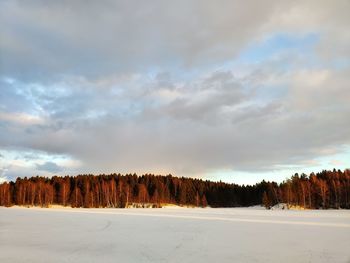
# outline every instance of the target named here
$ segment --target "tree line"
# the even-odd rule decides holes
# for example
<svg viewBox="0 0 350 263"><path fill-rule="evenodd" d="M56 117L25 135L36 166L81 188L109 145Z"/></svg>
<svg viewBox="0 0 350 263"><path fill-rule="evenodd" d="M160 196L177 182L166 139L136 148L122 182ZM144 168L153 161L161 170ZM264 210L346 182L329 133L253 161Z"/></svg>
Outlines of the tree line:
<svg viewBox="0 0 350 263"><path fill-rule="evenodd" d="M165 204L170 204L203 207L209 206L214 207L242 207L262 204L268 208L278 203L285 203L291 206L295 205L311 209L328 208L343 208L350 209L350 170L332 170L309 175L301 174L296 174L289 179L281 183L263 181L254 185L241 185L190 178L147 174L140 176L135 174L85 175L58 177L54 176L50 178L45 177L17 178L15 182L5 182L0 185L0 206L7 206L18 205L25 206L35 206L48 207L52 205L93 208L105 207L110 208L139 207L160 207Z"/></svg>

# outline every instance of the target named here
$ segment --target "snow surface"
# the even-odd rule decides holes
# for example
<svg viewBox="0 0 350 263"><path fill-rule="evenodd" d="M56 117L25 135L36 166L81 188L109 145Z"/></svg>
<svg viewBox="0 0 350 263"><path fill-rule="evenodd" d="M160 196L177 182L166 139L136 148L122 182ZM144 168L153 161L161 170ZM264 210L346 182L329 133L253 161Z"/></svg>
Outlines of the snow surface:
<svg viewBox="0 0 350 263"><path fill-rule="evenodd" d="M0 208L0 262L151 262L313 262L350 262L350 210L301 211L291 210L265 210L257 207L251 208L206 209L196 208L130 209L101 209L25 208L16 207L12 208Z"/></svg>

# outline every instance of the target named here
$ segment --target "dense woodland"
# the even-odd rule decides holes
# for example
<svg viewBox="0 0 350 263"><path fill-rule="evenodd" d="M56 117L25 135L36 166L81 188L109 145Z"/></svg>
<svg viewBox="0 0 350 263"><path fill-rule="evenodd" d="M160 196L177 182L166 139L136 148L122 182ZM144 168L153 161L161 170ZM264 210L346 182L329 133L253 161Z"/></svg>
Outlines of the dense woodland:
<svg viewBox="0 0 350 263"><path fill-rule="evenodd" d="M254 185L241 185L207 181L189 178L168 176L157 176L149 174L138 176L134 174L122 175L118 174L104 175L84 175L46 178L42 177L19 178L14 182L5 182L0 185L0 206L6 206L18 205L25 206L37 206L48 207L55 204L65 206L90 208L95 207L111 207L121 208L133 206L138 207L160 207L165 204L187 205L192 206L231 207L248 206L262 204L268 208L278 203L285 203L289 205L310 208L345 208L350 209L350 170L332 170L309 175L301 174L296 174L289 179L280 184L264 181Z"/></svg>

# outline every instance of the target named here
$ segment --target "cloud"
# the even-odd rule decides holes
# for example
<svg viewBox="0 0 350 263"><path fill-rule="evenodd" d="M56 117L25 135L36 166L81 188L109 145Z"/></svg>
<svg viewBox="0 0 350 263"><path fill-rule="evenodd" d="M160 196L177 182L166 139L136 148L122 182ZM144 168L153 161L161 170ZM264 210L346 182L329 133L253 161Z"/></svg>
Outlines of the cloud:
<svg viewBox="0 0 350 263"><path fill-rule="evenodd" d="M229 57L234 57L250 41L259 39L265 32L265 25L269 27L269 19L290 8L289 2L271 1L261 3L254 1L223 1L219 4L208 1L179 1L169 4L161 1L141 2L130 5L122 1L102 1L98 3L79 1L73 3L65 1L59 3L29 2L20 0L8 2L1 2L1 26L2 74L24 80L44 81L50 79L56 79L63 75L81 75L94 78L120 72L142 72L151 68L169 69L175 66L186 68L200 67L225 61Z"/></svg>
<svg viewBox="0 0 350 263"><path fill-rule="evenodd" d="M43 171L47 171L51 173L61 172L63 169L63 167L57 165L56 163L52 162L46 162L42 164L36 164L36 169L39 170Z"/></svg>
<svg viewBox="0 0 350 263"><path fill-rule="evenodd" d="M165 3L161 1L144 2L140 1L132 5L119 1L104 0L97 3L84 1L49 3L40 1L30 2L18 0L18 1L1 1L1 18L0 22L2 59L1 60L1 74L19 79L35 81L56 80L63 75L81 75L91 78L103 77L118 72L142 72L152 69L170 69L177 67L186 70L224 62L229 58L234 58L247 45L259 41L276 32L285 32L298 35L313 32L320 32L319 54L328 58L343 57L349 54L348 50L349 36L347 28L350 21L346 11L349 9L349 1L322 1L322 5L317 1L279 1L269 0L262 3L255 1L221 1L217 4L210 1L177 1L173 3Z"/></svg>
<svg viewBox="0 0 350 263"><path fill-rule="evenodd" d="M231 72L215 72L197 83L188 84L177 88L177 96L170 102L147 112L148 115L152 114L155 115L159 114L176 119L188 119L194 121L198 121L213 122L220 121L221 117L228 108L234 107L249 97L244 93L244 89L238 81L236 80Z"/></svg>
<svg viewBox="0 0 350 263"><path fill-rule="evenodd" d="M52 114L47 124L30 124L24 129L16 129L17 123L13 124L11 137L19 138L14 141L7 137L7 130L2 130L1 144L8 147L15 146L44 151L53 154L68 154L83 163L82 170L87 172L114 171L128 172L132 171L143 172L147 171L191 175L224 168L245 171L265 171L273 169L279 165L303 163L307 159L323 155L324 148L332 148L339 152L339 145L349 144L350 125L347 119L350 110L345 101L346 93L328 88L329 83L343 82L338 73L330 72L325 78L323 71L312 71L301 73L311 76L309 81L304 83L304 90L299 86L300 72L289 73L285 80L290 86L288 94L277 100L273 98L261 100L261 93L246 88L243 80L235 78L232 72L214 72L210 75L185 84L172 83L178 95L166 102L154 103L148 102L155 99L154 93L144 93L144 86L149 87L157 81L151 80L149 84L140 84L134 95L141 100L135 101L127 95L112 96L113 90L107 91L101 98L98 90L91 94L91 100L86 100L83 105L77 93L77 97L79 113L72 112L72 116ZM109 114L91 119L86 113L92 109L98 110L102 102ZM111 114L120 111L119 106L124 104L129 108L126 115ZM312 91L315 83L322 92L315 103L315 95ZM59 99L51 104L54 109L56 103L64 107L64 100ZM274 71L264 76L269 79L276 77ZM72 98L66 102L72 107L76 101ZM163 88L156 83L152 91ZM313 105L314 111L307 105ZM301 100L294 100L297 95ZM338 130L333 127L343 127Z"/></svg>
<svg viewBox="0 0 350 263"><path fill-rule="evenodd" d="M133 5L117 1L82 2L4 1L0 3L0 89L0 147L5 150L43 152L48 156L30 161L31 165L18 164L6 165L4 176L29 173L62 172L64 167L69 172L139 172L174 173L180 175L198 175L219 170L242 171L257 173L277 170L287 165L297 167L319 157L344 152L344 147L350 144L349 100L350 42L347 28L350 22L347 13L349 1L263 1L219 1L179 1L168 4L161 1L141 2ZM53 160L55 155L65 155L78 165L69 167ZM23 154L22 160L30 162Z"/></svg>
<svg viewBox="0 0 350 263"><path fill-rule="evenodd" d="M337 167L341 165L345 165L344 164L342 161L338 160L331 160L329 163L329 164L335 166L333 167Z"/></svg>

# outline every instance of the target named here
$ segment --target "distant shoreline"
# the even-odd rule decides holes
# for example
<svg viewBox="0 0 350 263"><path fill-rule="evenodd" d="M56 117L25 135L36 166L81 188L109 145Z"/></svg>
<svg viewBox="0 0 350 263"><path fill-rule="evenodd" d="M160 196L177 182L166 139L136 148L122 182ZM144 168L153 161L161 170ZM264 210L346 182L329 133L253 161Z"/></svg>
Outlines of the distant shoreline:
<svg viewBox="0 0 350 263"><path fill-rule="evenodd" d="M289 179L281 183L263 181L254 185L240 185L221 182L213 182L205 180L181 177L153 175L149 174L139 176L135 174L85 175L45 178L47 177L17 178L15 182L7 182L0 184L0 206L11 206L15 205L47 207L51 206L95 208L159 208L165 205L192 207L246 207L262 205L268 209L276 209L277 204L284 204L280 209L350 209L350 170L339 171L334 169L333 171L323 171L317 174L301 175L296 174Z"/></svg>

